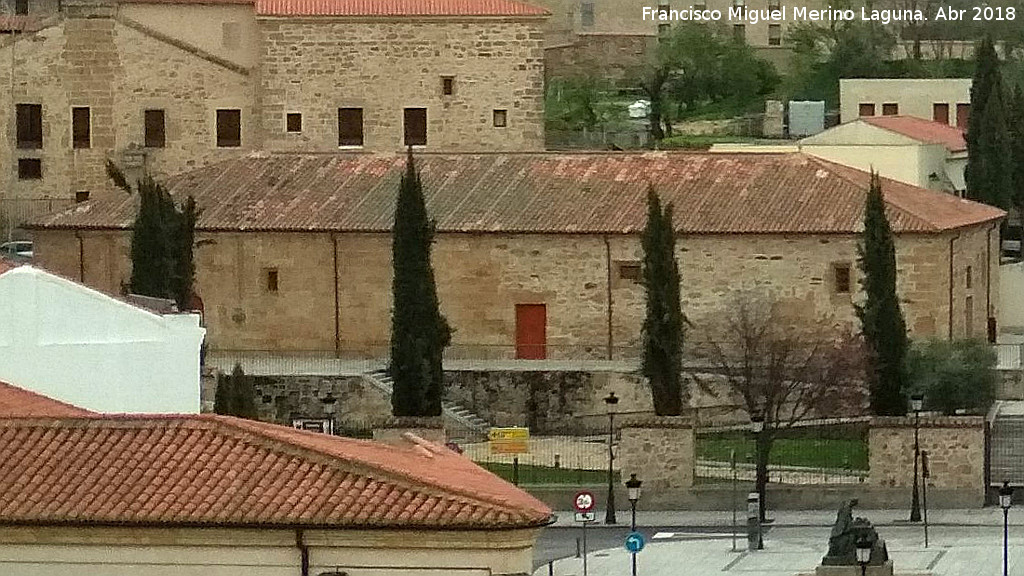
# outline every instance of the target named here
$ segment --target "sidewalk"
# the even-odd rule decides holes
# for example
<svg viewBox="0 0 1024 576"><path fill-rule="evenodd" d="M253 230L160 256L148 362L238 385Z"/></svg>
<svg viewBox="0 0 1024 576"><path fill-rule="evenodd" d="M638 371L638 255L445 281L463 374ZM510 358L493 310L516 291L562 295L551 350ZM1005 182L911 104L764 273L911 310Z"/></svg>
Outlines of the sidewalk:
<svg viewBox="0 0 1024 576"><path fill-rule="evenodd" d="M774 527L766 537L764 550L747 553L745 539L738 539L738 551L732 551L730 537L690 533L645 533L649 543L637 556L638 576L721 576L725 573L737 573L743 576L794 576L813 572L827 551L829 530L821 527ZM924 548L921 528L917 526L879 526L879 533L885 540L897 574L932 574L936 576L961 576L969 574L999 574L1002 570L1002 525L989 527L938 527L931 531L930 547ZM593 552L588 557L588 576L623 576L630 573L630 555L621 547ZM1009 554L1011 574L1020 574L1024 568L1024 537L1019 529L1017 537L1011 533ZM550 573L554 576L583 576L582 559L568 558L553 562ZM535 571L533 576L548 576L550 567L544 565Z"/></svg>
<svg viewBox="0 0 1024 576"><path fill-rule="evenodd" d="M732 511L637 511L637 522L638 526L727 527L732 526ZM927 513L930 526L1002 526L1002 510L996 506L979 509L957 509L931 510ZM773 526L805 527L831 527L835 522L837 511L808 510L804 511L781 510L769 512L769 518L774 519ZM875 526L899 526L908 524L909 510L865 510L854 508L853 515L868 518ZM597 522L590 524L588 528L595 529L629 526L630 511L617 511L617 525L608 526L603 523L604 510L595 510ZM578 527L572 511L558 511L554 527ZM1010 510L1009 521L1012 526L1024 526L1024 505ZM737 523L742 527L746 521L746 511L745 507L736 512Z"/></svg>

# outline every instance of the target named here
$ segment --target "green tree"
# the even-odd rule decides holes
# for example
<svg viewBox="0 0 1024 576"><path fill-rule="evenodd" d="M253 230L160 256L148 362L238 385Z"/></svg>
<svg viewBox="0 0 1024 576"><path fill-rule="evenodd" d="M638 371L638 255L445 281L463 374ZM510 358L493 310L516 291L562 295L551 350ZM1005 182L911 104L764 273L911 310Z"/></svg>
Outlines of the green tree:
<svg viewBox="0 0 1024 576"><path fill-rule="evenodd" d="M1007 124L1009 131L1011 158L1013 168L1012 185L1012 191L1008 203L1020 214L1024 215L1024 92L1018 84L1014 88L1009 107ZM1022 229L1022 237L1018 239L1024 244L1024 229Z"/></svg>
<svg viewBox="0 0 1024 576"><path fill-rule="evenodd" d="M236 363L230 375L219 374L215 396L214 413L249 419L257 419L258 415L255 402L255 390L251 377L245 374L240 364Z"/></svg>
<svg viewBox="0 0 1024 576"><path fill-rule="evenodd" d="M994 400L998 375L995 368L997 355L983 339L965 339L950 341L942 339L933 339L915 343L911 348L906 361L910 390L924 394L926 409L939 411L951 415L961 408L977 414L984 414Z"/></svg>
<svg viewBox="0 0 1024 576"><path fill-rule="evenodd" d="M678 415L682 413L685 393L682 382L682 350L684 334L684 320L680 299L680 274L675 255L675 234L673 222L673 208L671 203L663 209L658 194L651 186L648 191L648 217L642 239L644 255L642 273L646 296L646 314L643 326L643 374L647 377L651 387L655 412L659 415Z"/></svg>
<svg viewBox="0 0 1024 576"><path fill-rule="evenodd" d="M1010 138L1006 124L1007 120L999 61L991 37L986 36L978 48L975 73L971 89L971 114L966 135L968 150L968 162L965 172L967 194L969 198L995 206L1007 208L1013 195L1013 174Z"/></svg>
<svg viewBox="0 0 1024 576"><path fill-rule="evenodd" d="M897 274L894 240L891 228L885 214L885 206L879 177L873 171L864 209L864 231L858 247L858 264L862 274L862 286L865 292L865 299L856 309L867 349L868 361L867 377L871 409L875 415L904 415L906 410L904 360L908 346L906 327L896 288Z"/></svg>
<svg viewBox="0 0 1024 576"><path fill-rule="evenodd" d="M393 234L393 307L390 374L393 379L392 409L395 416L440 416L442 408L443 377L442 358L444 348L450 343L451 330L440 310L430 255L435 226L428 216L421 183L410 147L405 172L401 179L395 212Z"/></svg>

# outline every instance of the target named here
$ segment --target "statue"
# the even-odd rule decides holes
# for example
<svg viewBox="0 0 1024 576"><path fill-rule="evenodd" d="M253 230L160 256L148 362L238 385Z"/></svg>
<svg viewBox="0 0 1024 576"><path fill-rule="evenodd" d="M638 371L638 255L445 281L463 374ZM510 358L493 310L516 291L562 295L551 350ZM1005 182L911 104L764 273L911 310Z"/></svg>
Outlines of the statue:
<svg viewBox="0 0 1024 576"><path fill-rule="evenodd" d="M869 565L883 565L889 560L884 540L879 537L876 530L867 519L859 517L854 520L852 510L857 504L857 500L853 499L843 504L838 511L836 521L830 534L828 554L822 559L822 566L856 566L856 542L864 536L871 544L871 553Z"/></svg>

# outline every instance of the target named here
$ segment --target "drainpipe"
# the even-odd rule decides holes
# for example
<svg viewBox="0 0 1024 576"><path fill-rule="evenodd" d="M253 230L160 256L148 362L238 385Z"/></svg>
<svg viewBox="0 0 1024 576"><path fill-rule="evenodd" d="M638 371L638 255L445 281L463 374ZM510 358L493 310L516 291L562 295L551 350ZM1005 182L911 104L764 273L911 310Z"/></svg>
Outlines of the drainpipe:
<svg viewBox="0 0 1024 576"><path fill-rule="evenodd" d="M75 236L78 242L79 262L79 282L84 284L84 245L80 230L75 230Z"/></svg>
<svg viewBox="0 0 1024 576"><path fill-rule="evenodd" d="M296 546L300 552L301 564L301 576L309 576L309 552L308 548L304 542L304 534L302 529L296 529Z"/></svg>
<svg viewBox="0 0 1024 576"><path fill-rule="evenodd" d="M948 297L948 305L949 309L948 316L948 339L953 340L954 302L954 243L959 237L959 232L955 237L951 237L949 241L949 274Z"/></svg>
<svg viewBox="0 0 1024 576"><path fill-rule="evenodd" d="M336 357L340 356L340 306L338 285L339 281L338 254L337 242L335 233L331 231L330 236L332 245L334 278L333 292L334 298L334 340Z"/></svg>
<svg viewBox="0 0 1024 576"><path fill-rule="evenodd" d="M603 239L606 250L606 281L607 303L607 360L613 360L613 307L612 284L611 256L610 251L610 242L608 236L604 234Z"/></svg>

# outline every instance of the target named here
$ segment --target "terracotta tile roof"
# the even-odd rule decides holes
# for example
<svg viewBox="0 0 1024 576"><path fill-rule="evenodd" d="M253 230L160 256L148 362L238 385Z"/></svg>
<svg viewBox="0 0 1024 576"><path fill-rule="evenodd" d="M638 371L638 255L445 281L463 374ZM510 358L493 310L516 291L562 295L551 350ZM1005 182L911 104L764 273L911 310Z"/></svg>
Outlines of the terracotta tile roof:
<svg viewBox="0 0 1024 576"><path fill-rule="evenodd" d="M458 16L545 16L551 14L543 8L515 0L256 0L256 13L262 16Z"/></svg>
<svg viewBox="0 0 1024 576"><path fill-rule="evenodd" d="M43 20L37 16L31 15L0 15L0 31L5 32L31 32L36 31L44 27Z"/></svg>
<svg viewBox="0 0 1024 576"><path fill-rule="evenodd" d="M93 414L91 411L21 388L0 381L0 418L11 416L42 416L53 417L82 416Z"/></svg>
<svg viewBox="0 0 1024 576"><path fill-rule="evenodd" d="M0 275L15 268L23 264L4 257L0 256Z"/></svg>
<svg viewBox="0 0 1024 576"><path fill-rule="evenodd" d="M861 231L863 205L870 174L798 153L785 154L657 153L624 153L422 154L418 156L429 209L441 232L516 233L637 233L644 228L648 182L677 207L677 227L684 233L855 233ZM197 226L202 230L242 230L384 232L390 230L399 178L405 162L403 155L337 154L256 154L182 174L167 180L173 194L193 194L202 210ZM1005 215L1002 210L883 178L891 223L897 232L935 232L999 219ZM120 195L110 200L89 201L29 223L30 228L130 229L135 216L135 196Z"/></svg>
<svg viewBox="0 0 1024 576"><path fill-rule="evenodd" d="M865 117L859 118L864 122L908 137L925 143L942 144L951 152L961 152L967 149L964 133L960 128L941 123L915 117L898 115L899 116L885 116Z"/></svg>
<svg viewBox="0 0 1024 576"><path fill-rule="evenodd" d="M486 529L542 526L551 519L551 510L541 502L443 446L426 443L408 449L296 430L275 425L213 415L131 416L97 416L73 418L0 418L0 524L104 523L162 525L297 526L351 528L445 528Z"/></svg>

